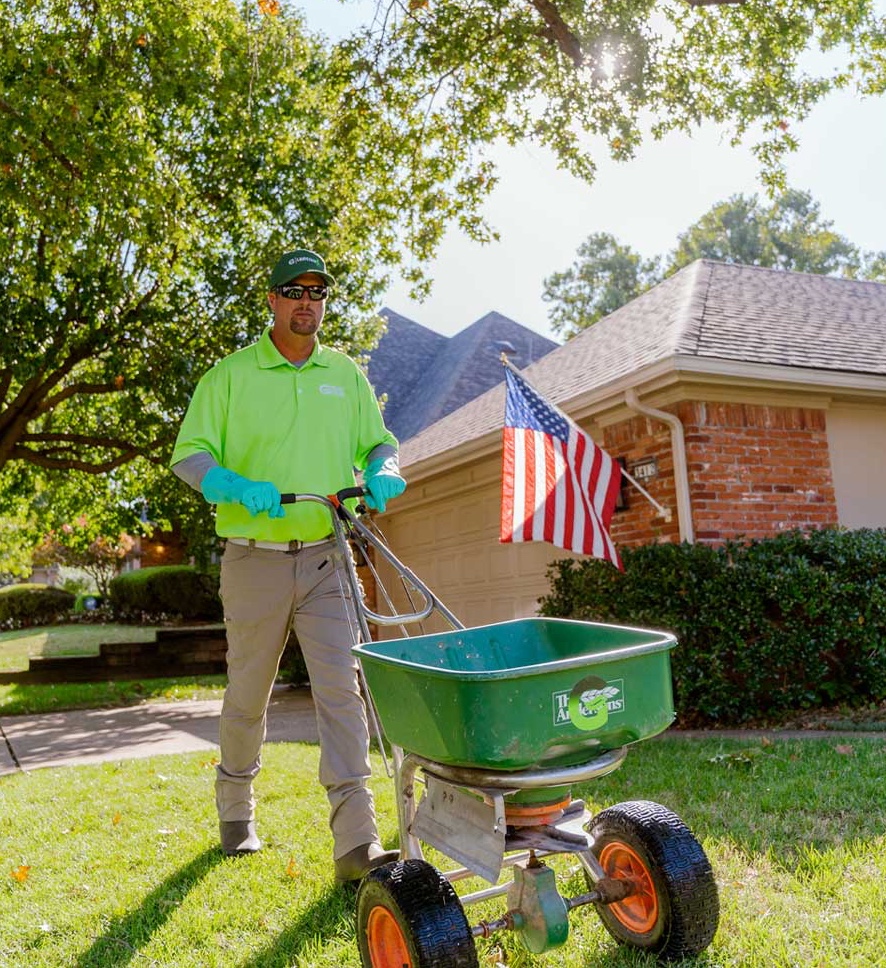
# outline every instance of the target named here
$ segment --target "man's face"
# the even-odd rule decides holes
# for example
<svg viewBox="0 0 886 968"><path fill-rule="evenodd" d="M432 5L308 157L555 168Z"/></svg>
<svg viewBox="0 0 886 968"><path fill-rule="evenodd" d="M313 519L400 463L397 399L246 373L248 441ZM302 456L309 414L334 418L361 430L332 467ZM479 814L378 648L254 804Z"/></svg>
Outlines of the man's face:
<svg viewBox="0 0 886 968"><path fill-rule="evenodd" d="M282 330L301 336L312 336L317 332L322 322L325 310L326 299L316 301L310 298L306 289L299 299L289 298L276 292L269 293L268 300L274 314L274 331ZM290 281L287 285L296 285L305 287L326 285L322 277L314 273L306 273Z"/></svg>

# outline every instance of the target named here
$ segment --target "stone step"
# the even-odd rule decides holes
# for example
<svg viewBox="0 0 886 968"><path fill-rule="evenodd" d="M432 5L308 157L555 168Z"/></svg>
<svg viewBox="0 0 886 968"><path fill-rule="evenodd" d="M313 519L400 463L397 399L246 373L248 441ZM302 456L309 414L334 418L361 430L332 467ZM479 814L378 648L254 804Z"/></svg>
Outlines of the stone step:
<svg viewBox="0 0 886 968"><path fill-rule="evenodd" d="M32 657L27 670L0 674L0 683L57 683L176 677L224 674L226 670L226 641L224 628L206 628L193 629L159 629L156 642L111 642L102 644L98 655Z"/></svg>

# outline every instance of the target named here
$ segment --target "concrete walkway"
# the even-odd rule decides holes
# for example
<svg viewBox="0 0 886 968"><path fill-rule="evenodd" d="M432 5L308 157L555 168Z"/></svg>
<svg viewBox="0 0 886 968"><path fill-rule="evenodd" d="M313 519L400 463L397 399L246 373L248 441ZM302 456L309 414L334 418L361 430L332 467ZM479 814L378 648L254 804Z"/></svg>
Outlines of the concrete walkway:
<svg viewBox="0 0 886 968"><path fill-rule="evenodd" d="M167 702L147 703L137 706L17 716L0 716L0 775L54 766L66 766L202 750L216 750L221 700ZM267 740L318 742L313 705L309 689L283 687L275 690L269 707Z"/></svg>
<svg viewBox="0 0 886 968"><path fill-rule="evenodd" d="M67 766L203 750L217 750L218 721L221 707L221 700L148 703L136 706L19 716L0 716L0 775L49 767ZM317 742L318 738L310 689L275 687L268 713L268 741ZM778 740L813 739L838 741L865 739L886 740L886 732L820 730L721 730L711 731L670 729L663 736L669 738L703 738Z"/></svg>

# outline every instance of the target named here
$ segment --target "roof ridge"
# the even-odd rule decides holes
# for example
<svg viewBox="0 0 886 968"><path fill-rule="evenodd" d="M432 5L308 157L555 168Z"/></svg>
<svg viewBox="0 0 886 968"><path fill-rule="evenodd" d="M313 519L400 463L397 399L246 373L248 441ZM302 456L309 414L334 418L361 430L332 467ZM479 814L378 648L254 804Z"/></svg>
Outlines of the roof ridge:
<svg viewBox="0 0 886 968"><path fill-rule="evenodd" d="M775 274L786 274L822 280L828 280L832 282L857 286L885 287L886 283L873 280L854 278L825 273L819 273L737 262L728 262L707 258L699 258L689 265L693 265L700 261L712 268L722 268L739 271L752 271Z"/></svg>
<svg viewBox="0 0 886 968"><path fill-rule="evenodd" d="M705 318L705 314L713 273L713 260L698 259L685 268L694 270L687 274L687 285L684 298L677 310L680 336L678 337L676 350L682 350L684 338L690 345L686 347L695 356L701 341ZM706 276L703 280L699 278L704 271Z"/></svg>

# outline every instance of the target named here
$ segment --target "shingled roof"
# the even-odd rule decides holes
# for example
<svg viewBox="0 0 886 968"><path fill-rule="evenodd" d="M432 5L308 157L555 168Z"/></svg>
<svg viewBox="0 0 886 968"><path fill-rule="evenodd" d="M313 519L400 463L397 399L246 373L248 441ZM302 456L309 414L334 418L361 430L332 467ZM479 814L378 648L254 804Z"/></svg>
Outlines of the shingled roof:
<svg viewBox="0 0 886 968"><path fill-rule="evenodd" d="M453 337L445 337L387 308L380 313L387 319L387 330L369 359L368 376L378 394L386 393L385 423L402 443L503 380L499 355L504 347L518 367L528 366L559 345L497 312L490 312Z"/></svg>
<svg viewBox="0 0 886 968"><path fill-rule="evenodd" d="M886 377L886 285L754 267L698 260L601 320L527 369L527 378L545 396L568 412L577 398L636 377L639 383L656 364L671 360L685 372L725 372L736 363ZM502 383L411 439L401 452L402 464L408 466L489 434L502 426L504 389Z"/></svg>

